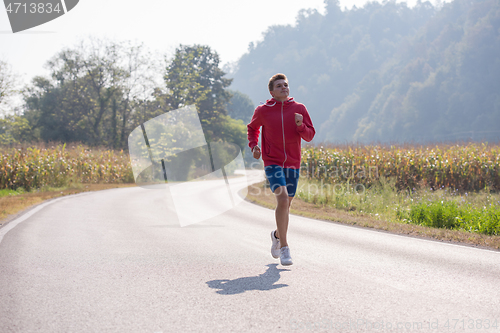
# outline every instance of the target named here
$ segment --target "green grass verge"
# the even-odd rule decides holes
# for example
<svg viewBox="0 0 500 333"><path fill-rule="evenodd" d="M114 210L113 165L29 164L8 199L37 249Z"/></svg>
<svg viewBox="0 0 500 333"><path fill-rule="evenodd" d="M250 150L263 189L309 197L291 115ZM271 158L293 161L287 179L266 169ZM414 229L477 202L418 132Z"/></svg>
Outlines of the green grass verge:
<svg viewBox="0 0 500 333"><path fill-rule="evenodd" d="M406 191L397 191L393 180L382 179L368 188L362 185L352 185L348 183L327 184L322 181L307 179L301 179L297 193L297 197L306 202L330 207L340 210L366 214L379 218L394 222L454 230L460 230L488 235L500 235L500 194L485 190L478 192L462 193L443 188L435 191L428 189L413 189Z"/></svg>

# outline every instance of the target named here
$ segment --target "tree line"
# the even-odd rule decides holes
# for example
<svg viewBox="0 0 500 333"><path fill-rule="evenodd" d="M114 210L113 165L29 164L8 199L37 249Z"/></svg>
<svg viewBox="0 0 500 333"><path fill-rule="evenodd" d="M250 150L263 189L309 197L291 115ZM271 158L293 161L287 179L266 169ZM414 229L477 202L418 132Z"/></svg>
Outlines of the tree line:
<svg viewBox="0 0 500 333"><path fill-rule="evenodd" d="M250 44L248 50L227 74L221 69L218 54L207 46L195 45L182 45L177 48L173 57L167 57L158 64L142 45L94 39L83 41L77 46L64 49L47 62L50 77L36 77L22 92L24 105L19 113L0 119L0 143L35 140L74 141L117 148L126 147L127 134L142 122L181 106L195 103L198 108L207 140L229 140L245 147L245 124L249 122L255 106L269 98L266 82L274 73L283 72L289 77L292 97L307 105L317 130L315 142L385 142L479 140L500 140L500 79L500 2L496 0L456 0L436 6L427 1L420 1L413 7L393 1L371 2L362 7L342 10L337 0L325 0L325 14L310 9L299 11L295 25L269 27L259 42ZM0 61L0 108L5 108L5 100L15 92L11 89L13 77L7 65Z"/></svg>
<svg viewBox="0 0 500 333"><path fill-rule="evenodd" d="M89 38L72 47L64 48L46 63L50 73L49 77L36 76L21 92L24 103L21 110L15 114L9 113L0 120L0 143L7 144L29 141L75 142L118 149L126 149L129 135L137 126L161 114L192 104L196 105L207 142L227 141L237 144L243 149L246 145L245 111L252 104L248 96L228 89L232 80L225 77L225 73L221 68L218 54L209 47L202 45L180 45L171 58L164 56L164 60L157 60L142 44L93 38ZM10 95L16 94L6 62L0 62L0 104Z"/></svg>
<svg viewBox="0 0 500 333"><path fill-rule="evenodd" d="M295 25L269 27L259 43L251 43L247 53L243 55L231 74L234 88L248 94L255 103L265 100L268 94L262 83L275 72L285 72L290 79L291 95L308 107L317 130L316 142L410 142L470 140L500 140L500 79L500 2L496 0L458 0L434 6L429 2L418 1L414 8L394 1L371 2L360 8L342 10L337 0L325 0L325 15L313 10L299 12Z"/></svg>

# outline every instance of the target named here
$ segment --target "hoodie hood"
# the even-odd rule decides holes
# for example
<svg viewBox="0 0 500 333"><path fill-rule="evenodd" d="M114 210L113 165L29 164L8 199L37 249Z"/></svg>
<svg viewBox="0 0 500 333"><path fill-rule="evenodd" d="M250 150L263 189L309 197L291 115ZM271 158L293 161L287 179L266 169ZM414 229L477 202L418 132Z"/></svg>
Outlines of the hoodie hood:
<svg viewBox="0 0 500 333"><path fill-rule="evenodd" d="M264 105L271 107L275 105L280 102L273 98L269 99L268 99ZM288 99L284 102L286 103L284 104L295 103L293 97L288 97Z"/></svg>

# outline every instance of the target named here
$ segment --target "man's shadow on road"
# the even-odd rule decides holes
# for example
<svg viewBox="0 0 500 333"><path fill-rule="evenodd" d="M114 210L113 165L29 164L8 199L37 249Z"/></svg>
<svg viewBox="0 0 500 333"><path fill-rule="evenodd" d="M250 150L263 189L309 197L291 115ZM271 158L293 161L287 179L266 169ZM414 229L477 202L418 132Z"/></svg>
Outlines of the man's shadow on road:
<svg viewBox="0 0 500 333"><path fill-rule="evenodd" d="M278 269L276 264L268 264L268 269L264 273L257 276L245 277L239 278L232 280L214 280L206 282L209 287L215 289L219 289L216 293L224 295L230 295L237 294L252 290L269 290L276 289L288 286L287 284L275 284L280 278L280 272L285 271L291 271L288 269Z"/></svg>

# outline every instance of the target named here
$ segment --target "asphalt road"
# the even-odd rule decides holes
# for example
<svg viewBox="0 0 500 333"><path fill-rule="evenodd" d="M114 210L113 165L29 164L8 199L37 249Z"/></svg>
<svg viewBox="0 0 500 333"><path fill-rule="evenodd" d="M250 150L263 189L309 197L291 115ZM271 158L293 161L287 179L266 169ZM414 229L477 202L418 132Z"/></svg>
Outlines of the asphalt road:
<svg viewBox="0 0 500 333"><path fill-rule="evenodd" d="M236 207L202 222L181 227L174 212L171 199L164 190L151 190L135 187L75 195L48 202L0 229L0 332L270 332L274 331L301 332L319 331L346 332L500 332L500 253L479 249L405 237L294 216L290 220L289 241L294 266L285 267L270 256L270 235L274 225L274 211L241 201ZM193 205L193 211L199 213L197 206Z"/></svg>

